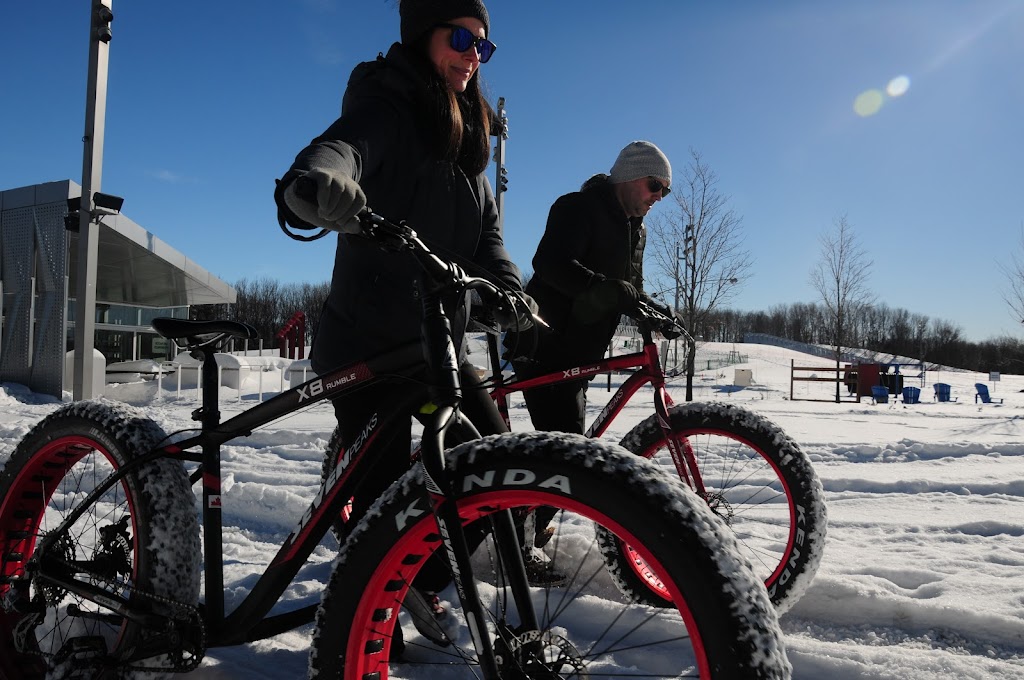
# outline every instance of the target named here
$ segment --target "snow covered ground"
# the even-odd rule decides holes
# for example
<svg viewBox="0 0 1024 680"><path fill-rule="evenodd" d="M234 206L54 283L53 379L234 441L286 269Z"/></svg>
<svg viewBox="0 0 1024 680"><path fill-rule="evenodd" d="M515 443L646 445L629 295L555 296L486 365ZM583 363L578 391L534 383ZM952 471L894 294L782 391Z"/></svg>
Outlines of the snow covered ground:
<svg viewBox="0 0 1024 680"><path fill-rule="evenodd" d="M763 414L783 427L809 454L825 487L830 528L824 560L807 595L781 620L796 679L1020 679L1024 673L1024 376L1004 375L995 383L986 374L946 371L907 375L904 384L922 387L920 404L833 403L800 399L827 396L835 390L826 383L797 383L790 401L790 365L827 367L829 362L788 350L760 345L707 345L703 350L746 355L747 363L702 372L695 379L695 399L733 401ZM322 404L227 447L224 456L228 607L245 595L317 488L322 452L334 424L331 407ZM188 676L205 679L272 679L305 677L311 627L306 626L270 639L235 648L211 650L201 667ZM16 385L0 384L0 463L5 461L21 436L58 403ZM189 413L196 407L194 390L156 392L151 382L110 387L111 396L143 406L169 431L193 426ZM288 608L317 602L336 547L328 538L287 592ZM269 364L270 371L246 378L241 391L225 389L221 410L226 417L255 403L258 376L269 394L282 383L279 366ZM640 391L606 436L614 442L650 413L650 392ZM588 389L589 409L595 415L609 397L606 378L599 375ZM983 382L1003 404L975 404L975 382ZM956 402L934 403L932 383L950 383ZM518 399L513 410L514 428L529 429L529 417ZM736 369L750 369L754 381L748 387L734 386ZM676 401L683 401L683 383L675 380L671 391Z"/></svg>

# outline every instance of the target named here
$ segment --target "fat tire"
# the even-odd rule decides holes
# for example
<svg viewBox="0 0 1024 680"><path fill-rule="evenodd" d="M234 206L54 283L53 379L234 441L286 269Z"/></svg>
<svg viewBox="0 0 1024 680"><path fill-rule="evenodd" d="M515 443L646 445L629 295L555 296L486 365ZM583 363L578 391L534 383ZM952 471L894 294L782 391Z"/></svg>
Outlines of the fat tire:
<svg viewBox="0 0 1024 680"><path fill-rule="evenodd" d="M652 463L609 443L569 434L533 432L495 435L455 447L446 454L446 465L460 512L466 522L508 507L547 505L572 511L589 521L560 524L547 548L551 553L570 543L573 527L594 539L590 520L599 521L642 546L673 594L673 603L682 613L624 601L605 574L606 566L595 550L589 579L604 580L605 596L618 598L621 604L596 610L611 617L637 615L675 619L698 643L686 648L707 663L699 677L732 680L752 678L788 678L790 673L775 612L763 587L739 553L731 531L680 480L667 476ZM310 678L348 680L389 677L389 658L405 590L440 542L436 523L427 505L421 466L417 464L385 492L350 533L335 563L319 609L310 653ZM630 674L643 673L656 656L647 649L632 655ZM553 603L565 598L570 589L534 589L535 602L549 594ZM414 663L424 648L412 645L406 631L405 662ZM571 627L579 618L567 614L557 624ZM456 635L454 647L470 639L463 624L462 636ZM600 630L601 625L585 619L581 627ZM521 677L568 677L561 675L523 673ZM492 628L499 620L496 603L489 624ZM457 677L456 667L449 665L445 677ZM538 615L544 618L549 609L538 603ZM453 586L446 591L458 607ZM667 654L674 665L684 658ZM474 565L479 564L482 547L474 556ZM426 678L440 670L428 666ZM677 672L653 677L679 677ZM479 668L469 666L466 678Z"/></svg>
<svg viewBox="0 0 1024 680"><path fill-rule="evenodd" d="M789 510L788 533L783 539L785 546L777 555L751 549L744 537L739 542L758 575L763 579L771 599L780 614L786 612L803 596L815 575L823 555L826 535L827 515L822 486L809 459L796 442L777 425L761 415L736 405L713 402L694 402L670 407L669 412L672 431L679 436L687 437L696 448L698 466L704 471L700 436L709 434L732 440L749 455L751 450L759 454L764 472L773 471L774 482L784 491ZM618 576L617 583L624 593L637 600L653 604L663 601L660 593L630 565L636 564L620 542L604 535L601 542L609 565ZM659 468L675 475L675 468L668 454L663 431L654 415L635 426L620 442L624 448L646 458L659 457ZM721 491L720 480L709 469L703 480L710 490ZM726 468L735 480L741 480L751 470L740 470L739 461L734 468ZM742 521L743 508L733 507L729 510L737 521ZM751 498L762 504L766 499L762 494Z"/></svg>
<svg viewBox="0 0 1024 680"><path fill-rule="evenodd" d="M82 401L65 405L46 417L25 435L0 472L0 678L8 680L29 680L80 677L81 664L55 662L56 649L46 649L39 639L50 619L31 638L42 655L16 653L12 631L24 614L17 609L28 605L27 597L39 603L41 593L24 570L38 539L58 516L65 516L92 486L129 461L155 448L166 437L162 429L139 410L116 402ZM128 588L195 607L199 598L201 553L195 497L181 461L159 458L132 471L100 500L116 493L118 503L100 511L129 517L125 552L132 573L127 577ZM120 624L60 614L66 611L67 597L59 603L46 603L48 617L76 627L72 636L107 633L113 641L111 656L130 649L147 635L136 623L122 620ZM170 677L167 673L119 669L117 677L124 679ZM98 464L98 479L85 476L87 466ZM145 660L147 666L170 664L166 657ZM84 484L73 501L64 502L77 484ZM97 525L114 521L108 516L96 516ZM83 608L93 612L97 605L85 602ZM152 606L158 613L164 605L157 600Z"/></svg>

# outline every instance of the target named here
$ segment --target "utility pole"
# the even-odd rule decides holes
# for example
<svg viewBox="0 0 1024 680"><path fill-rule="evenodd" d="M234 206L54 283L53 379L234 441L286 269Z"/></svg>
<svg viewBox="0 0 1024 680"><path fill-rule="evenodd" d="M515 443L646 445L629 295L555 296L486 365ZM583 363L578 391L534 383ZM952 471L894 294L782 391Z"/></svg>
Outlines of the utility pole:
<svg viewBox="0 0 1024 680"><path fill-rule="evenodd" d="M508 138L508 118L504 107L505 103L504 97L499 97L497 111L498 121L501 128L497 138L494 158L496 165L496 180L494 188L499 227L503 227L503 196L507 189L508 179L505 164L505 142Z"/></svg>
<svg viewBox="0 0 1024 680"><path fill-rule="evenodd" d="M78 249L79 264L76 291L75 345L73 375L73 396L75 400L90 399L94 397L93 391L96 290L99 227L93 216L93 193L99 191L101 182L108 65L109 43L112 37L110 25L113 19L111 0L93 0L89 31L89 62L83 159L82 190L80 202Z"/></svg>
<svg viewBox="0 0 1024 680"><path fill-rule="evenodd" d="M686 224L684 238L684 274L689 285L686 303L686 312L685 316L688 328L687 340L685 341L686 349L686 390L685 401L692 401L692 388L695 346L692 339L694 331L694 292L695 282L691 280L691 273L696 266L695 253L696 244L694 232L694 224ZM678 252L676 266L678 271Z"/></svg>
<svg viewBox="0 0 1024 680"><path fill-rule="evenodd" d="M679 243L676 244L674 268L675 294L673 308L674 313L679 313L680 286L679 263L680 258ZM678 337L673 339L673 355L675 370L678 371Z"/></svg>

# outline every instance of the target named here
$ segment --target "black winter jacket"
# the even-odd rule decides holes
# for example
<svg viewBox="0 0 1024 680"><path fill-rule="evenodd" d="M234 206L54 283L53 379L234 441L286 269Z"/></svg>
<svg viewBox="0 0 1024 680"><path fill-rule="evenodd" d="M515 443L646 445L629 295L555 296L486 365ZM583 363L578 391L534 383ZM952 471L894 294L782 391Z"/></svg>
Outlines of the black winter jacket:
<svg viewBox="0 0 1024 680"><path fill-rule="evenodd" d="M426 86L401 44L395 43L386 56L359 65L352 72L343 101L341 117L299 154L280 184L276 196L282 215L293 225L305 224L291 213L280 196L288 182L314 168L327 168L358 180L372 209L395 222L405 220L432 249L474 263L516 290L521 290L520 273L505 249L492 190L484 174L469 178L456 164L436 159L422 121L421 94ZM413 284L422 272L410 254L385 252L360 238L339 234L331 288L310 353L314 370L322 372L419 338L421 308ZM467 318L468 301L449 311L457 348L461 343Z"/></svg>
<svg viewBox="0 0 1024 680"><path fill-rule="evenodd" d="M591 323L583 323L573 313L575 303L599 275L609 279L627 280L641 291L643 286L642 260L647 232L640 218L628 218L615 195L613 185L606 179L581 191L564 195L557 199L550 210L545 232L533 260L534 274L525 290L538 304L541 316L555 331L541 337L534 357L542 367L554 369L601 358L620 319L617 312Z"/></svg>

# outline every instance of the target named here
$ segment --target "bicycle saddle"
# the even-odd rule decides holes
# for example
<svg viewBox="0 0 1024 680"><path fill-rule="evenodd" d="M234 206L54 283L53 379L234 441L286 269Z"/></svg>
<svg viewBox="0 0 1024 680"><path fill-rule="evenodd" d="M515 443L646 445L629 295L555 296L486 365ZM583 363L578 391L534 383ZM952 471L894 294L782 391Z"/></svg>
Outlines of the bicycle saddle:
<svg viewBox="0 0 1024 680"><path fill-rule="evenodd" d="M200 336L219 335L230 337L236 337L249 340L254 340L258 338L258 331L247 323L225 320L211 320L201 321L159 317L152 320L153 327L161 336L173 340L178 340L184 338L195 338Z"/></svg>

